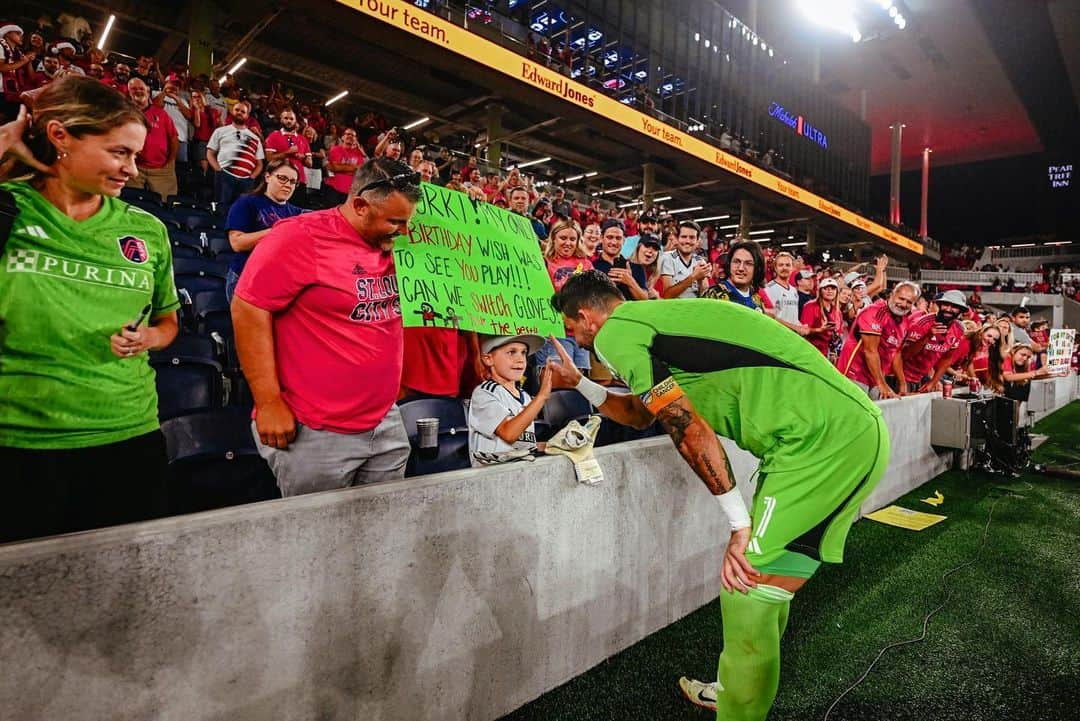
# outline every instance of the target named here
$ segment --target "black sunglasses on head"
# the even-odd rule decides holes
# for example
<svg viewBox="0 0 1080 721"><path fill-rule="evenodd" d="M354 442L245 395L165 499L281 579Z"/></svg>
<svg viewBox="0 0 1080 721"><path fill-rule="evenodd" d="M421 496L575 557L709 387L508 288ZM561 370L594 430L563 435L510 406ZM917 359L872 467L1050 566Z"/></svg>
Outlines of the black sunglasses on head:
<svg viewBox="0 0 1080 721"><path fill-rule="evenodd" d="M421 176L419 172L415 171L409 171L409 172L397 174L383 179L377 180L367 184L358 190L356 195L359 196L370 190L381 187L392 187L396 190L401 191L405 190L412 186L418 186L421 181Z"/></svg>

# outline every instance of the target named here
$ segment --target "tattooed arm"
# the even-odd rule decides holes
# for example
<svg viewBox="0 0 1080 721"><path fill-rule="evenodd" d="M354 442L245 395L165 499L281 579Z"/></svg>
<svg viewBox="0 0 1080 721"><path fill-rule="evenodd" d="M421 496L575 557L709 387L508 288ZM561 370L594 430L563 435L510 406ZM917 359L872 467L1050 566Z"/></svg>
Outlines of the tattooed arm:
<svg viewBox="0 0 1080 721"><path fill-rule="evenodd" d="M677 397L655 411L657 418L667 431L682 456L714 495L724 494L735 487L735 478L728 458L714 430L694 409L688 398L680 392Z"/></svg>

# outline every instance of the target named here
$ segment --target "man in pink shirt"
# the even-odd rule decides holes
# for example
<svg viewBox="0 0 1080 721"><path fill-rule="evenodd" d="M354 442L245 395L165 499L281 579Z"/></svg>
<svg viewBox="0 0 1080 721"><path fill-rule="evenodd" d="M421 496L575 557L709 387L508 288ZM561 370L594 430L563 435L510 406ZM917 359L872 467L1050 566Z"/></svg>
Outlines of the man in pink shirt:
<svg viewBox="0 0 1080 721"><path fill-rule="evenodd" d="M128 186L148 189L161 195L163 200L177 193L177 182L175 164L179 148L179 138L175 125L162 106L163 96L159 95L157 100L151 102L149 88L142 79L132 78L128 84L129 96L135 105L144 111L148 128L145 142L135 161L140 174L128 182Z"/></svg>
<svg viewBox="0 0 1080 721"><path fill-rule="evenodd" d="M279 159L287 159L297 171L299 178L297 187L291 200L292 203L301 207L308 207L306 200L307 193L305 168L312 167L312 154L310 146L298 125L296 116L293 110L287 108L280 113L281 128L272 132L264 142L267 165Z"/></svg>
<svg viewBox="0 0 1080 721"><path fill-rule="evenodd" d="M853 323L846 339L837 366L842 373L866 391L871 399L878 400L899 397L886 382L886 375L893 374L897 378L901 396L907 392L907 388L900 351L906 335L903 326L904 317L909 313L920 292L917 285L905 280L896 286L887 300L875 302L860 312Z"/></svg>
<svg viewBox="0 0 1080 721"><path fill-rule="evenodd" d="M905 377L909 385L918 388L919 393L940 390L940 380L950 366L956 352L964 338L964 330L958 318L968 309L963 292L951 289L937 299L937 313L927 313L917 318L911 317L906 325L905 346L902 351Z"/></svg>
<svg viewBox="0 0 1080 721"><path fill-rule="evenodd" d="M284 497L402 477L411 448L395 401L402 372L403 338L400 303L392 253L394 237L405 232L419 196L419 176L407 166L385 158L365 163L343 205L282 220L257 244L242 274L231 306L239 358L255 401L253 430L260 453L269 463Z"/></svg>
<svg viewBox="0 0 1080 721"><path fill-rule="evenodd" d="M366 155L358 143L356 130L352 128L345 128L341 135L341 143L331 147L326 167L333 175L326 181L330 192L334 197L334 202L339 203L343 202L348 194L356 172L366 160Z"/></svg>

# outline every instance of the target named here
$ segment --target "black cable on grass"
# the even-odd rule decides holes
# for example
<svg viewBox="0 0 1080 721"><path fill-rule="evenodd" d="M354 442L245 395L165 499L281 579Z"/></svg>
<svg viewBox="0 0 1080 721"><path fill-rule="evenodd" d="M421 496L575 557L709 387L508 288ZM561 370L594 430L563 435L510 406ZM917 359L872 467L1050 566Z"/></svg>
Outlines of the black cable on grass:
<svg viewBox="0 0 1080 721"><path fill-rule="evenodd" d="M988 537L988 532L996 506L1004 498L1013 493L1011 490L1001 489L1006 490L1006 494L996 498L989 511L987 520L979 546L973 558L956 567L945 572L941 578L941 583L945 596L941 603L930 611L924 619L921 633L918 637L892 643L881 648L877 655L860 677L837 697L829 707L822 720L827 721L834 709L845 696L859 686L868 676L877 663L888 650L920 642L926 639L931 618L945 607L951 598L952 588L945 583L949 577L963 569L974 565L980 558ZM1033 490L1034 486L1029 483L1024 483L1029 487L1023 490Z"/></svg>

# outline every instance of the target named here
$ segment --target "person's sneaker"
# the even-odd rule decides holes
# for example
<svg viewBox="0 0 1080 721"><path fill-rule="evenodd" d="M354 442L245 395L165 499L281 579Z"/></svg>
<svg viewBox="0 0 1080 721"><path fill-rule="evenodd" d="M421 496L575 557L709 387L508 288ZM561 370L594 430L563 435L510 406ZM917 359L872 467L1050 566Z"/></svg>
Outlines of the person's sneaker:
<svg viewBox="0 0 1080 721"><path fill-rule="evenodd" d="M705 683L682 676L679 680L679 686L681 691L688 700L696 705L710 710L715 712L717 707L716 705L719 686L718 682Z"/></svg>

